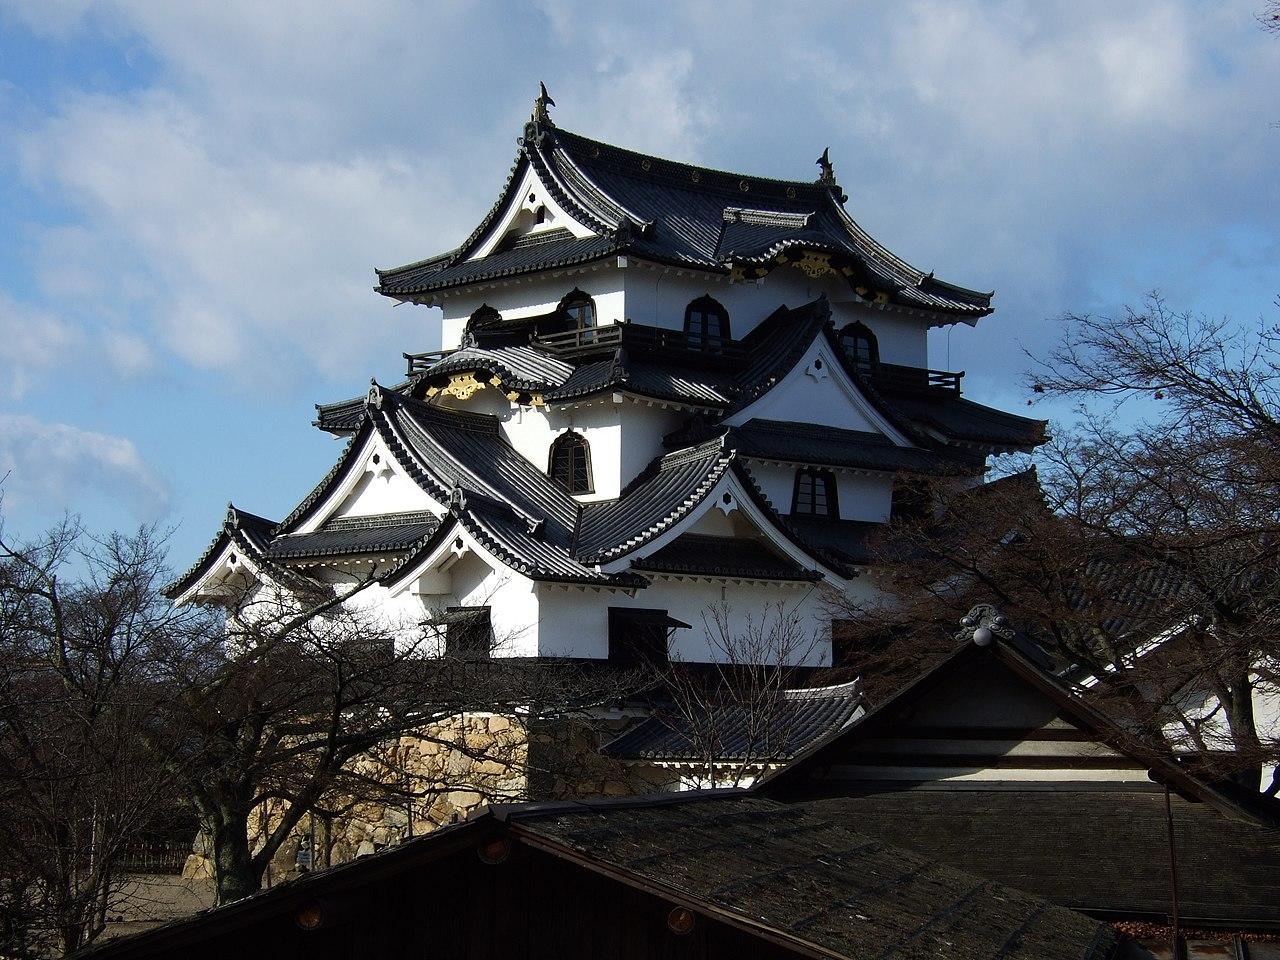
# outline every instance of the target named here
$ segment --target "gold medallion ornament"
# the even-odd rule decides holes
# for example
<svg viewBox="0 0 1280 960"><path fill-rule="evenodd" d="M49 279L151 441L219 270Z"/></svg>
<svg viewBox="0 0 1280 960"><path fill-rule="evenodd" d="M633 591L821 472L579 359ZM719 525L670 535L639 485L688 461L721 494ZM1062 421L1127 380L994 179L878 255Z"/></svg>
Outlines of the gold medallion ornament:
<svg viewBox="0 0 1280 960"><path fill-rule="evenodd" d="M485 386L476 379L472 371L451 376L449 383L441 392L447 396L452 396L464 401L468 399Z"/></svg>
<svg viewBox="0 0 1280 960"><path fill-rule="evenodd" d="M829 254L812 251L806 251L801 259L794 264L811 279L817 279L835 271L831 267Z"/></svg>

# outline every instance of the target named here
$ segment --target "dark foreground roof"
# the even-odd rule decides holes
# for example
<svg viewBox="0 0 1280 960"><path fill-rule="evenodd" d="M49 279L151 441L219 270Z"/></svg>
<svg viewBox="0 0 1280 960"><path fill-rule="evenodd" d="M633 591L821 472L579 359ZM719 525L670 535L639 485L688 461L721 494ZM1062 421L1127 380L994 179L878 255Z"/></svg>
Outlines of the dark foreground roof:
<svg viewBox="0 0 1280 960"><path fill-rule="evenodd" d="M1093 915L1149 919L1163 923L1170 910L1169 856L1163 791L1158 790L1019 790L1011 783L1004 789L905 790L815 801L808 805L827 816L856 823L866 832L966 870ZM1229 819L1205 803L1192 802L1172 796L1180 914L1183 922L1198 926L1280 926L1280 831Z"/></svg>
<svg viewBox="0 0 1280 960"><path fill-rule="evenodd" d="M834 686L783 691L776 704L770 704L762 710L760 703L709 705L696 720L675 707L655 707L653 714L602 748L602 753L619 759L676 762L696 762L712 752L719 762L747 761L757 763L772 763L788 759L817 739L837 731L854 718L863 702L860 681ZM761 716L766 710L769 716L768 730L752 729L761 725Z"/></svg>
<svg viewBox="0 0 1280 960"><path fill-rule="evenodd" d="M389 955L431 942L456 957L565 958L686 955L669 937L648 944L616 944L616 927L634 924L643 909L607 913L622 887L693 911L700 926L726 925L756 941L713 951L698 939L699 956L791 956L920 960L942 956L1039 960L1098 960L1111 956L1118 940L1110 926L893 846L803 806L786 806L731 790L623 800L499 807L463 823L154 931L109 942L90 952L94 957L198 956L249 953L267 946L301 951L306 944L328 943L326 956ZM565 863L580 869L575 898L547 897L525 923L508 924L505 919L543 886L563 877ZM471 928L459 908L437 917L435 902L448 896L463 904L483 903L488 925ZM334 926L309 935L292 924L295 911L316 903ZM508 862L486 867L476 861L480 847L503 835L515 843ZM567 941L578 949L546 954L545 949Z"/></svg>
<svg viewBox="0 0 1280 960"><path fill-rule="evenodd" d="M745 277L762 276L780 264L815 258L865 296L942 314L974 319L991 312L991 295L946 283L900 259L875 241L844 211L844 194L830 177L815 182L782 181L691 166L626 150L556 128L546 117L528 124L503 194L473 233L454 251L417 263L378 271L380 293L404 300L472 283L590 262L626 253L650 261L725 273L736 271ZM597 235L579 239L560 229L522 239L472 260L530 168L574 219Z"/></svg>

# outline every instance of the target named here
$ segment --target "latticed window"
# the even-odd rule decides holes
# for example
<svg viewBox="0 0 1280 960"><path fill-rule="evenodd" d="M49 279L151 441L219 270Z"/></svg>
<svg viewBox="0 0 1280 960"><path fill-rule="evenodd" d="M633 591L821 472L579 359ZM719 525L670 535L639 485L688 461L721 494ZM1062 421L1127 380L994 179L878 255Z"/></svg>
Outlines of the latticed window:
<svg viewBox="0 0 1280 960"><path fill-rule="evenodd" d="M859 370L867 370L875 366L879 361L877 338L866 325L860 322L847 324L840 332L840 344L846 355Z"/></svg>
<svg viewBox="0 0 1280 960"><path fill-rule="evenodd" d="M797 470L792 510L793 514L839 518L837 486L834 475L830 470L806 469Z"/></svg>
<svg viewBox="0 0 1280 960"><path fill-rule="evenodd" d="M684 327L690 345L707 349L717 349L722 341L730 338L729 317L726 309L717 301L709 296L703 296L691 302L686 309Z"/></svg>
<svg viewBox="0 0 1280 960"><path fill-rule="evenodd" d="M581 434L569 431L557 438L553 443L550 450L549 475L572 493L576 494L592 492L590 453L587 441Z"/></svg>

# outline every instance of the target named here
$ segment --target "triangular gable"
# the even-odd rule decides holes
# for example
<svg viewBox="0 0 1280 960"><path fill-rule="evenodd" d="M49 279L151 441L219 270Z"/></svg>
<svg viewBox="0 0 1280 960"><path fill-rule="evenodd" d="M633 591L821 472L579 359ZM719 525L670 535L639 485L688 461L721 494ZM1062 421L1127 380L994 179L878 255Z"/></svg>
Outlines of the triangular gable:
<svg viewBox="0 0 1280 960"><path fill-rule="evenodd" d="M724 420L729 426L739 426L753 419L815 423L837 428L879 434L887 437L899 446L910 446L911 442L903 432L871 402L849 374L829 339L819 332L792 367L778 378L776 383L760 396Z"/></svg>
<svg viewBox="0 0 1280 960"><path fill-rule="evenodd" d="M656 521L640 533L608 553L611 559L602 565L603 571L614 572L624 570L663 548L682 535L706 523L715 510L725 514L738 513L780 554L807 571L815 571L831 583L844 583L849 579L848 575L801 540L772 508L735 460L730 460L727 467L714 482L699 489L695 498L683 504L679 513Z"/></svg>
<svg viewBox="0 0 1280 960"><path fill-rule="evenodd" d="M307 533L315 531L331 518L380 515L429 511L438 515L444 512L445 506L418 483L410 469L379 433L367 416L359 430L354 434L332 469L279 526L277 533Z"/></svg>
<svg viewBox="0 0 1280 960"><path fill-rule="evenodd" d="M499 211L488 228L465 256L465 260L476 260L490 255L510 237L531 237L557 230L567 230L576 238L585 238L597 235L595 230L576 219L556 198L557 191L547 185L527 160L517 165L522 172L512 179L498 205Z"/></svg>
<svg viewBox="0 0 1280 960"><path fill-rule="evenodd" d="M1184 797L1206 801L1231 817L1258 821L1259 817L1212 786L1191 775L1168 756L1140 742L1009 643L997 640L984 647L971 641L854 724L814 744L787 767L761 781L757 789L769 796L851 796L871 791L912 787L957 788L973 782L1015 784L1021 788L1056 784L1097 790L1120 784L1166 783Z"/></svg>

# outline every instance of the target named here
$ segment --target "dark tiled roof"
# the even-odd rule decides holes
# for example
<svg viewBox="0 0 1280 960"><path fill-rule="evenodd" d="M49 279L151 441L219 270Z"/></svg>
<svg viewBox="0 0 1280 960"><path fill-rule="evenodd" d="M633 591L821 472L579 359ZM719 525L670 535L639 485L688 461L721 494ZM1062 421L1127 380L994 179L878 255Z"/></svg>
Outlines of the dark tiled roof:
<svg viewBox="0 0 1280 960"><path fill-rule="evenodd" d="M694 508L721 479L732 460L717 441L675 452L656 461L629 484L618 499L584 505L577 541L577 555L595 562L601 562L627 553L663 532Z"/></svg>
<svg viewBox="0 0 1280 960"><path fill-rule="evenodd" d="M580 364L566 381L545 395L550 402L572 399L610 390L623 391L644 397L713 408L727 406L735 390L732 374L669 361L660 362L632 356L618 350L613 356L603 360L593 360Z"/></svg>
<svg viewBox="0 0 1280 960"><path fill-rule="evenodd" d="M624 588L639 588L648 585L644 578L628 572L606 574L575 558L565 546L549 541L526 522L500 509L472 509L460 517L461 524L507 565L533 579L567 583L606 585Z"/></svg>
<svg viewBox="0 0 1280 960"><path fill-rule="evenodd" d="M686 533L633 564L637 570L696 575L704 575L769 580L821 580L821 574L801 567L788 557L781 556L760 541Z"/></svg>
<svg viewBox="0 0 1280 960"><path fill-rule="evenodd" d="M428 537L439 527L441 521L430 513L393 514L330 522L320 529L311 533L283 535L271 542L266 551L267 555L276 560L392 552L408 550Z"/></svg>
<svg viewBox="0 0 1280 960"><path fill-rule="evenodd" d="M871 537L884 528L883 524L875 522L792 515L788 519L804 540L815 547L834 555L846 563L853 564L867 564L872 558L868 543Z"/></svg>
<svg viewBox="0 0 1280 960"><path fill-rule="evenodd" d="M388 295L422 293L541 270L590 262L615 252L620 248L611 237L588 237L557 240L544 244L524 246L495 253L477 260L436 261L381 274L379 291Z"/></svg>
<svg viewBox="0 0 1280 960"><path fill-rule="evenodd" d="M1116 938L1110 927L1018 891L973 876L899 848L804 807L784 806L750 796L700 797L688 794L663 801L583 804L514 809L506 816L517 829L560 845L596 863L753 920L839 957L879 957L903 960L950 957L1054 960L1072 958L1096 960L1109 956Z"/></svg>
<svg viewBox="0 0 1280 960"><path fill-rule="evenodd" d="M852 284L871 288L898 303L937 312L974 317L990 312L990 295L944 283L901 260L872 239L843 209L844 196L834 184L783 181L699 168L625 150L564 131L544 122L526 136L501 197L471 236L457 250L434 259L379 272L379 291L392 296L410 296L474 282L583 263L619 252L655 261L727 273L735 264L771 269L778 256L812 251L826 252ZM539 242L521 242L477 260L468 260L501 213L517 183L531 167L569 213L599 235L577 240L553 231L557 238Z"/></svg>
<svg viewBox="0 0 1280 960"><path fill-rule="evenodd" d="M454 488L510 506L531 521L546 520L546 536L566 547L577 523L578 505L570 494L516 451L499 432L497 420L489 416L454 412L402 398L388 404L379 422L387 432L387 438L401 447L423 473L423 480L442 502L447 501Z"/></svg>
<svg viewBox="0 0 1280 960"><path fill-rule="evenodd" d="M897 791L809 802L810 807L824 815L855 822L868 833L963 869L1079 910L1095 910L1132 917L1149 915L1162 923L1170 908L1169 863L1163 792L1159 791L1123 791L1019 790L1012 784L1003 789ZM1172 799L1179 886L1179 908L1183 922L1195 924L1257 922L1280 923L1280 830L1233 821L1204 803L1189 802L1175 795Z"/></svg>
<svg viewBox="0 0 1280 960"><path fill-rule="evenodd" d="M466 371L482 371L501 379L504 387L531 390L549 390L564 384L575 371L572 365L541 350L528 346L503 346L493 348L465 347L446 355L425 371L425 376L430 377Z"/></svg>
<svg viewBox="0 0 1280 960"><path fill-rule="evenodd" d="M895 411L921 428L941 435L950 441L1016 449L1030 449L1045 441L1045 422L1022 417L979 404L965 398L927 397L894 395L883 400Z"/></svg>
<svg viewBox="0 0 1280 960"><path fill-rule="evenodd" d="M233 504L229 505L222 525L210 544L197 560L182 574L164 588L163 592L166 597L175 599L190 589L210 571L214 562L227 546L233 544L256 565L268 571L270 575L283 585L304 595L309 595L326 588L297 572L276 564L268 552L273 533L279 526L272 521L236 508Z"/></svg>
<svg viewBox="0 0 1280 960"><path fill-rule="evenodd" d="M981 458L964 457L937 450L898 446L882 434L836 428L817 424L753 419L739 427L730 428L727 444L744 456L760 459L819 464L889 472L906 471L920 473L965 474L982 471L983 465Z"/></svg>
<svg viewBox="0 0 1280 960"><path fill-rule="evenodd" d="M838 686L783 691L775 704L709 704L696 719L674 708L655 708L655 713L603 747L602 752L619 760L704 761L709 747L717 762L742 761L761 763L786 760L818 738L841 728L855 716L862 702L861 682L856 681ZM761 733L762 715L767 712L767 729Z"/></svg>
<svg viewBox="0 0 1280 960"><path fill-rule="evenodd" d="M132 936L109 939L89 948L86 956L112 958L226 954L266 940L307 951L315 934L297 930L292 918L305 906L320 903L341 918L327 942L360 946L378 935L368 914L340 912L373 894L449 883L462 884L461 893L503 912L510 883L493 887L492 874L457 870L461 857L473 864L480 845L503 834L538 853L584 866L602 884L620 882L761 938L762 952L772 943L801 955L863 960L936 960L939 956L979 960L1106 960L1119 942L1111 926L893 846L809 807L781 805L740 791L700 791L643 798L500 806L385 850L263 890L239 901ZM432 917L413 910L396 915L418 942L431 936ZM522 945L534 949L548 945L535 929ZM696 933L687 943L698 948L706 942Z"/></svg>
<svg viewBox="0 0 1280 960"><path fill-rule="evenodd" d="M797 364L819 333L830 321L830 305L824 296L797 308L781 307L754 328L741 342L748 352L748 362L738 375L735 408L740 409L768 391Z"/></svg>

